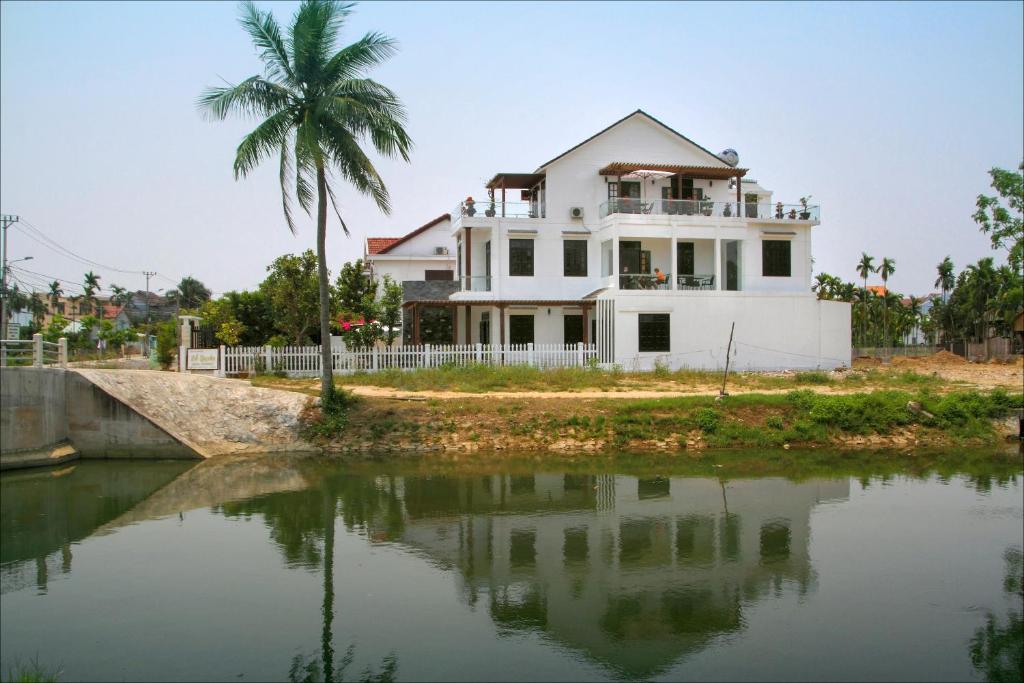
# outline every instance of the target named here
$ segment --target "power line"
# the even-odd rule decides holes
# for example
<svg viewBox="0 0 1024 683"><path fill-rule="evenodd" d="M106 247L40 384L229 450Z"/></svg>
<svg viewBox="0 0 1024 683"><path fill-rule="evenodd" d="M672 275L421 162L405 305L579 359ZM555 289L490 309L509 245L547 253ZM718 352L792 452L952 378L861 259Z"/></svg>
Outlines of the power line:
<svg viewBox="0 0 1024 683"><path fill-rule="evenodd" d="M21 232L38 243L64 256L89 266L125 274L140 275L144 272L118 268L101 263L80 255L67 248L50 238L28 221L21 219L21 225L14 226Z"/></svg>

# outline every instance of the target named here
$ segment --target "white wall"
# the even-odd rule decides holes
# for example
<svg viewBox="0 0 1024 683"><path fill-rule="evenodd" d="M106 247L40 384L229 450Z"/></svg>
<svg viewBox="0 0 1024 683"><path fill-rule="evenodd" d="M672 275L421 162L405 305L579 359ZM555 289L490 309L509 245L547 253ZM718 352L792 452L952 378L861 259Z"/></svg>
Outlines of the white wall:
<svg viewBox="0 0 1024 683"><path fill-rule="evenodd" d="M448 248L450 253L454 254L455 240L451 233L451 222L448 218L429 229L405 242L394 247L388 251L388 255L403 256L433 255L435 247L443 246Z"/></svg>
<svg viewBox="0 0 1024 683"><path fill-rule="evenodd" d="M658 360L674 369L679 368L721 369L724 365L731 324L735 321L734 352L730 365L737 370L769 370L849 367L851 360L850 337L850 303L818 300L813 295L753 294L738 292L695 292L682 293L660 292L620 292L615 297L616 312L615 337L616 362L626 369L651 369ZM638 316L642 313L670 313L671 349L666 353L639 353L638 348Z"/></svg>

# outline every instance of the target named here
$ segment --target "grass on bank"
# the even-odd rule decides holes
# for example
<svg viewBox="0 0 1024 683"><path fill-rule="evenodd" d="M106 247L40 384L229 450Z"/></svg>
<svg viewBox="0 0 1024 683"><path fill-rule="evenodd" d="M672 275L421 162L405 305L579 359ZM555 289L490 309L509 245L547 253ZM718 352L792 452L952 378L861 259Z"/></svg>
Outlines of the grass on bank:
<svg viewBox="0 0 1024 683"><path fill-rule="evenodd" d="M446 391L470 393L527 391L534 392L622 391L636 390L676 391L721 386L722 373L717 371L659 369L652 372L629 372L619 369L605 370L594 368L562 368L542 369L525 366L470 365L466 366L445 366L407 371L393 369L370 373L361 372L349 375L337 375L335 379L340 386L374 386L406 391ZM939 388L948 384L939 377L907 371L870 369L838 373L811 371L788 373L729 373L728 387L752 390L784 390L807 386L823 386L839 388ZM297 389L316 395L317 388L311 380L288 379L271 375L260 375L252 378L253 385Z"/></svg>

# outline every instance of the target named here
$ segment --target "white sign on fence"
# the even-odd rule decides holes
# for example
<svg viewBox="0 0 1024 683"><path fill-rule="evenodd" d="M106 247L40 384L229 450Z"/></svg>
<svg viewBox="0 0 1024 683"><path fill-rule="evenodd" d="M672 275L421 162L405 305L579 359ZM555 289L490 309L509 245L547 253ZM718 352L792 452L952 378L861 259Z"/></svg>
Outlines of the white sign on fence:
<svg viewBox="0 0 1024 683"><path fill-rule="evenodd" d="M187 361L186 368L190 370L217 370L219 367L219 349L188 349L187 354Z"/></svg>

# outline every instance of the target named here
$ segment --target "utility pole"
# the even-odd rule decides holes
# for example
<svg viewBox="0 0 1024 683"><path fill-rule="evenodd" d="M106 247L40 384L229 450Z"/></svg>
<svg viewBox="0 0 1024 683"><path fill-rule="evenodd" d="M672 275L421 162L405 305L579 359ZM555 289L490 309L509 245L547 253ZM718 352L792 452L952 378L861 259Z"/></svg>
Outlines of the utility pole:
<svg viewBox="0 0 1024 683"><path fill-rule="evenodd" d="M146 339L145 349L147 357L149 354L149 342L151 318L150 289L150 278L156 274L154 271L143 271L146 279Z"/></svg>
<svg viewBox="0 0 1024 683"><path fill-rule="evenodd" d="M719 400L724 397L728 396L726 389L726 385L728 374L732 343L735 326L735 322L733 322L730 331L730 335L727 350L725 367L722 387L719 396Z"/></svg>
<svg viewBox="0 0 1024 683"><path fill-rule="evenodd" d="M8 296L7 289L8 265L7 232L9 226L19 221L19 216L15 215L5 215L0 215L0 229L2 229L2 245L3 249L2 260L0 260L0 339L7 340L7 304Z"/></svg>

